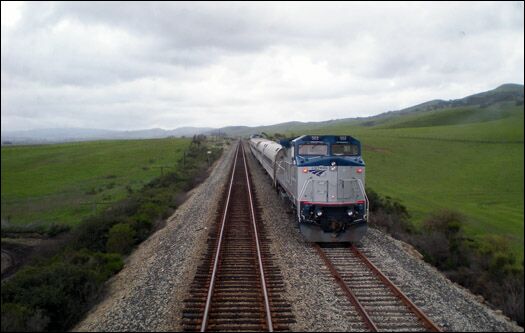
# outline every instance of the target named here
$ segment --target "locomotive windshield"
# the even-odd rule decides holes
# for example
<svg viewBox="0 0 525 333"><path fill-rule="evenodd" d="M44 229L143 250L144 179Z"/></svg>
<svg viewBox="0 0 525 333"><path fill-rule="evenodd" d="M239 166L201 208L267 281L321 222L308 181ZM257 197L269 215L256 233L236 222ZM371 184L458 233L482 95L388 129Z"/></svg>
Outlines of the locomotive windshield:
<svg viewBox="0 0 525 333"><path fill-rule="evenodd" d="M299 145L299 149L298 154L302 156L312 155L316 156L320 156L320 155L324 156L328 155L328 146L325 144L301 144L303 145Z"/></svg>
<svg viewBox="0 0 525 333"><path fill-rule="evenodd" d="M359 149L358 145L354 144L333 144L332 147L332 154L338 156L358 156L359 154Z"/></svg>

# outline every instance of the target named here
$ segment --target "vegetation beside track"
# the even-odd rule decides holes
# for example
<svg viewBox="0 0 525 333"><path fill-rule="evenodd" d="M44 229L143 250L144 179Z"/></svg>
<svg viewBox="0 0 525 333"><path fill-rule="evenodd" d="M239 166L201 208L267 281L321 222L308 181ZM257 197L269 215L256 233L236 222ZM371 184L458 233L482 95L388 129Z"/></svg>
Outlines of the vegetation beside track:
<svg viewBox="0 0 525 333"><path fill-rule="evenodd" d="M2 331L61 331L70 329L86 312L94 303L103 287L103 283L123 267L123 257L148 236L184 201L185 193L206 178L208 166L221 155L223 148L205 140L201 137L195 137L190 144L184 159L178 161L180 167L150 181L140 189L132 191L124 198L91 216L84 218L71 233L71 239L51 258L39 258L2 283L1 299L2 307Z"/></svg>
<svg viewBox="0 0 525 333"><path fill-rule="evenodd" d="M484 235L481 241L475 241L467 236L465 229L466 220L464 216L456 211L448 210L437 211L424 220L421 226L417 229L409 220L409 215L406 207L391 198L381 196L368 187L367 192L370 202L370 223L374 226L387 232L396 238L413 245L423 256L425 260L442 271L450 279L466 287L475 293L481 295L492 304L501 309L508 316L522 326L524 325L524 273L523 260L519 260L512 250L504 237L496 235Z"/></svg>

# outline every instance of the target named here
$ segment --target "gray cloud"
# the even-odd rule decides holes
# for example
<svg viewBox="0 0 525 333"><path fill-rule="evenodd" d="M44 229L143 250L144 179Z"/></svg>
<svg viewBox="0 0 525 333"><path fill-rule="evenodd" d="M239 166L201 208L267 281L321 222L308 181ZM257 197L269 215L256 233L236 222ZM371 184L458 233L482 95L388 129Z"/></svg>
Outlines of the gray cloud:
<svg viewBox="0 0 525 333"><path fill-rule="evenodd" d="M308 121L370 115L438 98L457 98L508 82L523 83L523 24L523 3L415 3L411 4L341 3L289 3L71 2L24 3L19 10L13 10L3 1L1 66L2 76L2 129L20 129L67 126L130 129L153 127L255 125L294 120Z"/></svg>

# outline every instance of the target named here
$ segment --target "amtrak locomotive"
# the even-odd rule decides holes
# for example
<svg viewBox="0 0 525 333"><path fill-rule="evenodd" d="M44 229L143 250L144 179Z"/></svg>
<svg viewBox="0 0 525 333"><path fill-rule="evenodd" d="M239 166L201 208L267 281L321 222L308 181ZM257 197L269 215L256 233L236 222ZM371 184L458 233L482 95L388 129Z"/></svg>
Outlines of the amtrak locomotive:
<svg viewBox="0 0 525 333"><path fill-rule="evenodd" d="M317 242L357 242L366 234L369 205L365 190L365 164L361 156L361 147L360 142L351 136L317 135L304 135L291 140L282 140L278 143L256 136L250 137L250 147L253 154L272 179L274 187L286 198L292 203L301 232L308 241Z"/></svg>

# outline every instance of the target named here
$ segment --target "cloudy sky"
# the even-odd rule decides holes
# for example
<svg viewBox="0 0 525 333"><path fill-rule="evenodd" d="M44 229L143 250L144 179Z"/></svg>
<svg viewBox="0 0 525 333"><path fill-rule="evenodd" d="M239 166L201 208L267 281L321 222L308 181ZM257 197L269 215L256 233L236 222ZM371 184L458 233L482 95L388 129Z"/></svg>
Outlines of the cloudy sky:
<svg viewBox="0 0 525 333"><path fill-rule="evenodd" d="M504 83L524 83L524 7L522 2L406 3L166 3L54 2L32 3L2 2L1 8L1 130L21 130L39 128L77 127L128 130L158 127L168 129L184 126L264 125L288 121L314 121L370 115L403 108L434 99L452 99L495 88Z"/></svg>

